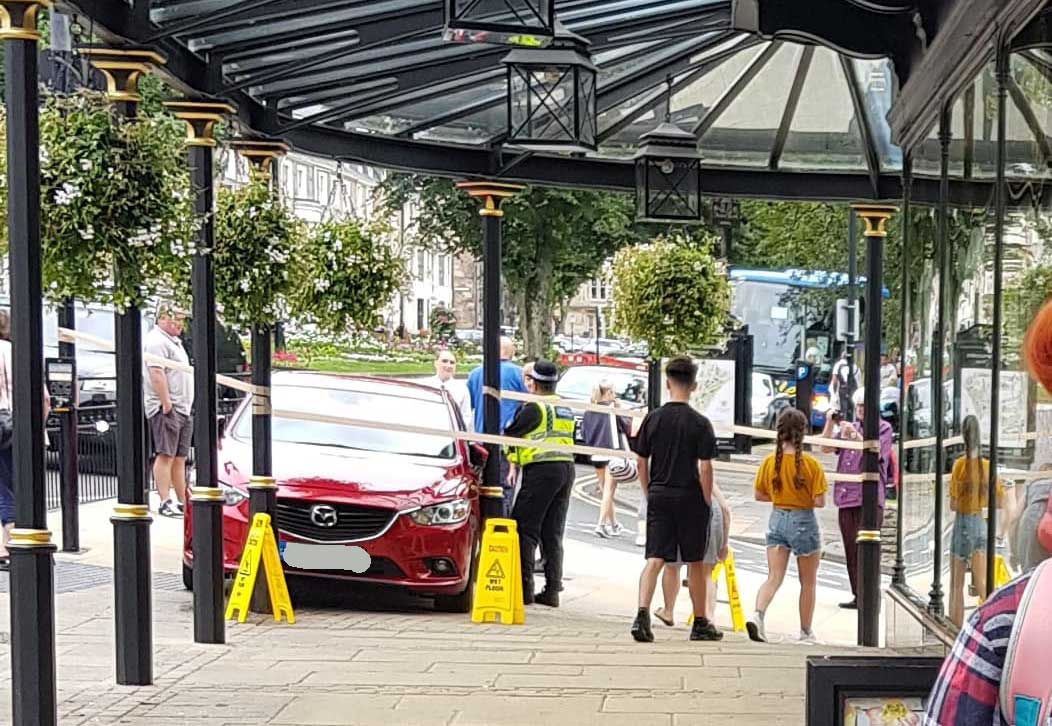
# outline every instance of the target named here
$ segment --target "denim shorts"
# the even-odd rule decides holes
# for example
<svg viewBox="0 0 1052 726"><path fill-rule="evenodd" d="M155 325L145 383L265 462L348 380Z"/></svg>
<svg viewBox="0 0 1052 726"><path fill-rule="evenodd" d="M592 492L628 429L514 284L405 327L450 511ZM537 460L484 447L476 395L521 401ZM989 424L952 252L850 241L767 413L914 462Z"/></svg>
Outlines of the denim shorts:
<svg viewBox="0 0 1052 726"><path fill-rule="evenodd" d="M976 552L986 554L987 544L987 522L980 513L969 514L958 513L955 517L952 531L951 552L953 556L960 559L969 560Z"/></svg>
<svg viewBox="0 0 1052 726"><path fill-rule="evenodd" d="M783 547L798 556L807 556L821 551L821 537L816 515L812 509L791 510L775 508L771 512L766 539L766 547Z"/></svg>

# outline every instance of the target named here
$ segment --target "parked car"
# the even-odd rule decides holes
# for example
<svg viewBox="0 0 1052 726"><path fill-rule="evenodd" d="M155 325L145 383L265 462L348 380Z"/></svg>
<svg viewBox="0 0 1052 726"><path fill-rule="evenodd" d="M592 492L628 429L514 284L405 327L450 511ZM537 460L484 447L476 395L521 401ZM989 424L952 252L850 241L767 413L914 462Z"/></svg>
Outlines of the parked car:
<svg viewBox="0 0 1052 726"><path fill-rule="evenodd" d="M272 381L274 474L278 484L276 520L283 558L288 547L323 547L329 560L340 555L340 548L362 547L372 559L367 571L359 573L341 569L303 569L284 563L288 574L392 586L434 598L436 607L443 611L469 612L475 575L473 565L480 538L480 517L477 493L485 450L448 436L381 430L281 416L281 411L365 419L378 422L445 429L460 428L453 403L437 389L402 381L292 371L275 373ZM251 434L251 402L245 401L225 425L220 452L220 485L226 500L223 510L224 568L229 575L236 573L250 522L247 487L252 467ZM192 587L192 518L188 510L184 524L183 578L187 588Z"/></svg>
<svg viewBox="0 0 1052 726"><path fill-rule="evenodd" d="M752 374L751 425L760 428L766 428L769 421L769 409L775 398L776 392L774 380L770 375L754 371Z"/></svg>
<svg viewBox="0 0 1052 726"><path fill-rule="evenodd" d="M637 409L646 406L647 396L647 373L631 369L607 366L577 366L566 369L556 386L556 394L561 398L582 401L589 401L594 387L601 381L605 380L611 383L620 406L631 409ZM575 427L574 438L576 443L582 443L581 425L583 420L583 412L575 411Z"/></svg>

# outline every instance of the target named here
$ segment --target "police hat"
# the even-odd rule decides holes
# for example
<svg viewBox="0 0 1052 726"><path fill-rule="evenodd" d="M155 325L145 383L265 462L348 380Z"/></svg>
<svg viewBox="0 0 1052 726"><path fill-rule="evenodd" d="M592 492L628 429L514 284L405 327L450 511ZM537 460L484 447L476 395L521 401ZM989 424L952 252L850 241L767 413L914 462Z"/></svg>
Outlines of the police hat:
<svg viewBox="0 0 1052 726"><path fill-rule="evenodd" d="M558 382L558 370L554 363L546 360L537 360L533 368L528 374L533 380L543 382Z"/></svg>

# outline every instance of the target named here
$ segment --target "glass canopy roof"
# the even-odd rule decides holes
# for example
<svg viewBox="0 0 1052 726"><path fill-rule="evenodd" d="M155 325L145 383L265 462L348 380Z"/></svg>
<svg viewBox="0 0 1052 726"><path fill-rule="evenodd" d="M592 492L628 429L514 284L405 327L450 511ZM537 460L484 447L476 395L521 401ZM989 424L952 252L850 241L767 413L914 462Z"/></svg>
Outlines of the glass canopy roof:
<svg viewBox="0 0 1052 726"><path fill-rule="evenodd" d="M827 172L869 177L875 195L880 178L900 171L903 155L891 142L886 116L896 88L889 60L852 58L823 46L768 39L732 30L730 0L556 0L557 17L570 30L588 39L598 73L598 148L592 160L627 160L636 150L640 138L666 118L698 135L705 168ZM506 46L444 42L442 0L152 0L149 37L131 40L175 42L208 68L210 95L248 97L266 111L278 136L297 130L404 141L480 150L502 148L506 134ZM1019 170L1043 175L1050 155L1047 134L1052 96L1052 57L1037 49L1013 55L1013 73L1017 87L1009 106L1009 161ZM994 85L988 70L959 101L955 109L951 168L956 176L983 178L993 174L992 116ZM938 142L934 135L915 152L915 171L922 175L938 172Z"/></svg>

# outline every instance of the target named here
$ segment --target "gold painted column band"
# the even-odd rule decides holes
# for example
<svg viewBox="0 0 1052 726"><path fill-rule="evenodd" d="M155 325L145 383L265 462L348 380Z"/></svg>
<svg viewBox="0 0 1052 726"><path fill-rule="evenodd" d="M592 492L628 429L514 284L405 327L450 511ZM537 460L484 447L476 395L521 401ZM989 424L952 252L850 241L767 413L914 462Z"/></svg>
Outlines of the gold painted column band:
<svg viewBox="0 0 1052 726"><path fill-rule="evenodd" d="M887 237L886 222L898 210L896 206L888 205L856 204L851 206L859 218L863 220L865 227L863 235L869 237Z"/></svg>
<svg viewBox="0 0 1052 726"><path fill-rule="evenodd" d="M458 182L456 186L474 198L482 200L483 205L480 211L480 216L502 217L504 212L499 208L503 201L512 197L518 192L524 189L522 185L493 182Z"/></svg>
<svg viewBox="0 0 1052 726"><path fill-rule="evenodd" d="M218 487L212 486L198 486L192 490L192 501L211 502L225 502L225 495Z"/></svg>
<svg viewBox="0 0 1052 726"><path fill-rule="evenodd" d="M254 475L250 478L249 489L278 489L277 485L273 477L261 475Z"/></svg>
<svg viewBox="0 0 1052 726"><path fill-rule="evenodd" d="M857 535L856 541L857 543L872 542L881 542L881 532L878 530L860 530Z"/></svg>
<svg viewBox="0 0 1052 726"><path fill-rule="evenodd" d="M187 127L187 145L195 146L216 147L214 132L215 125L237 111L232 105L224 102L184 101L168 101L163 104L175 117L185 122Z"/></svg>
<svg viewBox="0 0 1052 726"><path fill-rule="evenodd" d="M41 36L37 24L40 8L51 8L51 0L0 0L0 40L20 40L39 41Z"/></svg>
<svg viewBox="0 0 1052 726"><path fill-rule="evenodd" d="M269 394L264 394L258 393L254 395L252 403L252 415L271 415L272 409L271 400Z"/></svg>
<svg viewBox="0 0 1052 726"><path fill-rule="evenodd" d="M504 491L502 487L486 487L484 486L479 488L479 493L481 497L496 498L503 498L504 494Z"/></svg>
<svg viewBox="0 0 1052 726"><path fill-rule="evenodd" d="M84 47L79 49L80 54L88 59L91 65L102 73L107 83L107 98L112 102L137 102L141 100L138 90L138 83L143 74L148 74L154 67L166 64L166 59L155 51L143 49L116 49L97 47Z"/></svg>
<svg viewBox="0 0 1052 726"><path fill-rule="evenodd" d="M10 548L26 548L49 547L53 546L51 539L51 532L47 530L43 530L27 528L13 528L10 533L10 539L7 545Z"/></svg>
<svg viewBox="0 0 1052 726"><path fill-rule="evenodd" d="M272 175L272 169L275 160L288 153L290 147L284 142L276 140L252 139L234 139L227 144L249 162L254 172L264 179L269 179Z"/></svg>
<svg viewBox="0 0 1052 726"><path fill-rule="evenodd" d="M140 520L153 521L147 505L131 504L119 504L114 507L114 512L110 519L133 520Z"/></svg>

